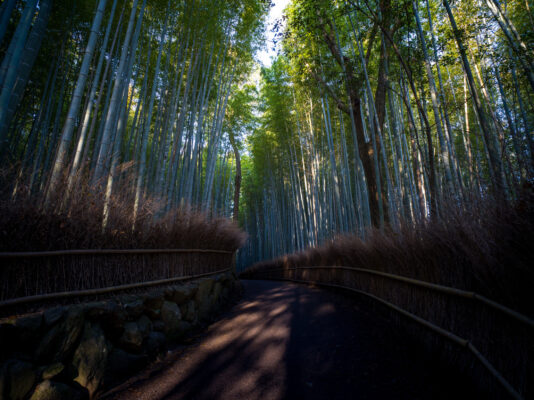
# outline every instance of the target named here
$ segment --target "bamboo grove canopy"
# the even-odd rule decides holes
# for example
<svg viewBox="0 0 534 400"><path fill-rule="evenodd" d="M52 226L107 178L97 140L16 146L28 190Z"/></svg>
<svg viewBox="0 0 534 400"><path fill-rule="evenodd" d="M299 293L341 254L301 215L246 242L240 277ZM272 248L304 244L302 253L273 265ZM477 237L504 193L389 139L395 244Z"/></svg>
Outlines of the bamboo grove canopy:
<svg viewBox="0 0 534 400"><path fill-rule="evenodd" d="M148 197L161 201L164 212L182 204L200 205L205 209L223 210L231 201L231 164L228 136L223 127L229 99L246 77L253 63L253 55L261 39L268 3L264 0L236 1L197 0L193 1L149 0L80 0L5 0L0 7L0 53L2 61L0 69L0 155L3 166L16 164L17 172L13 192L23 186L47 202L54 196L64 197L60 207L68 207L68 200L83 181L105 187L106 198L124 187L136 213L141 201Z"/></svg>
<svg viewBox="0 0 534 400"><path fill-rule="evenodd" d="M515 199L525 185L532 185L534 106L534 11L529 0L399 0L294 0L285 8L286 26L279 33L282 51L272 66L262 70L260 103L261 115L257 128L249 138L250 158L245 161L242 221L252 238L241 255L241 266L316 245L340 233L355 233L364 238L369 226L398 230L400 225L430 218L447 218L447 207L461 208L487 197L504 201Z"/></svg>
<svg viewBox="0 0 534 400"><path fill-rule="evenodd" d="M503 202L514 200L525 186L532 185L534 142L534 21L532 0L290 0L282 22L276 25L279 53L270 67L259 68L254 56L264 43L265 21L271 5L268 0L83 0L4 0L0 6L0 164L9 168L8 191L14 200L23 188L46 206L68 210L70 200L86 182L101 188L106 203L117 193L130 203L134 219L146 198L157 201L161 208L154 218L185 204L238 219L251 237L238 256L240 265L313 246L339 233L355 233L363 237L369 227L398 229L401 225L432 218L445 219L448 206L461 208L490 196ZM104 205L103 222L105 227L108 209Z"/></svg>

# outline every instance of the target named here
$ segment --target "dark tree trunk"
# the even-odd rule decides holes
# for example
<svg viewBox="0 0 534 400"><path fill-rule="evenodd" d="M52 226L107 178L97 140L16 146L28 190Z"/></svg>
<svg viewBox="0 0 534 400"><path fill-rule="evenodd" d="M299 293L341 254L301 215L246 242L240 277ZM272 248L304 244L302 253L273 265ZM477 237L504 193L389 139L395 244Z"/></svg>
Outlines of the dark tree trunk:
<svg viewBox="0 0 534 400"><path fill-rule="evenodd" d="M354 117L359 153L363 167L369 194L369 204L372 226L380 226L379 196L376 179L376 172L374 162L374 152L372 142L366 143L364 132L363 122L360 110L361 99L359 93L361 83L356 79L353 61L341 54L337 46L334 38L332 32L327 32L326 28L323 24L323 34L325 41L334 57L340 66L344 64L345 75L352 111ZM337 102L340 109L349 115L350 110Z"/></svg>

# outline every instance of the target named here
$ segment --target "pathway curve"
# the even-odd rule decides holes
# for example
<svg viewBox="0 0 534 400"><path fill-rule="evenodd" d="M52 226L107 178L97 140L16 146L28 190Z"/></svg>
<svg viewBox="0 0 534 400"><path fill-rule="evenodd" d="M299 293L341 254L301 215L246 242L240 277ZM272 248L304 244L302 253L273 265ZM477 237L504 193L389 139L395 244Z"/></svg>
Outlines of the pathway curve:
<svg viewBox="0 0 534 400"><path fill-rule="evenodd" d="M163 367L146 371L108 399L156 400L169 399L251 399L451 399L474 398L472 392L466 392L455 377L416 351L412 342L391 328L384 319L358 306L357 302L328 291L293 284L265 281L244 281L245 294L242 300L217 322L194 344L178 351Z"/></svg>

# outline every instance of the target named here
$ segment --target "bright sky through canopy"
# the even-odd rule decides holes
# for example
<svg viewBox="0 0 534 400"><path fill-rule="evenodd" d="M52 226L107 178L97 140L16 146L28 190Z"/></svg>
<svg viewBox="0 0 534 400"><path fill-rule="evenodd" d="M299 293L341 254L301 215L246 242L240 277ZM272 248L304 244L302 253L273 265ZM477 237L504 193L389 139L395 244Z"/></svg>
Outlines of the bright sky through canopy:
<svg viewBox="0 0 534 400"><path fill-rule="evenodd" d="M265 48L258 52L256 56L260 63L267 67L270 66L278 48L278 45L274 46L274 39L275 33L272 31L276 21L281 19L283 11L286 7L290 0L273 0L274 5L275 6L271 7L267 21L266 32L266 39Z"/></svg>

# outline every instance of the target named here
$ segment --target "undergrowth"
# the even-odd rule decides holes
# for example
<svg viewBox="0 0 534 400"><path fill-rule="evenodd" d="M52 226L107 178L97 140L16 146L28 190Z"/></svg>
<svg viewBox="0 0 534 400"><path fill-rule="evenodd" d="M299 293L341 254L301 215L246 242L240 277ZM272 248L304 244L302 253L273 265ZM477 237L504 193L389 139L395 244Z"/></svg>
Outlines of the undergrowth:
<svg viewBox="0 0 534 400"><path fill-rule="evenodd" d="M68 194L62 189L47 198L23 185L14 186L15 179L9 179L9 174L4 174L0 179L0 253L68 250L129 249L200 249L223 250L229 253L190 252L99 255L95 254L77 255L67 254L39 257L6 257L0 259L3 265L0 269L0 300L51 293L110 287L214 272L229 268L233 265L233 253L246 241L246 234L230 219L211 215L189 206L185 206L166 212L162 201L152 198L144 198L134 219L134 200L131 180L123 179L114 194L106 204L105 187L90 184L88 180L82 181L72 193ZM109 211L106 223L103 216L105 208Z"/></svg>
<svg viewBox="0 0 534 400"><path fill-rule="evenodd" d="M365 241L356 236L339 236L322 245L272 260L257 263L243 272L240 277L259 279L287 279L340 285L376 296L472 343L525 399L534 396L534 385L532 380L534 348L531 327L473 299L446 294L375 275L346 269L314 268L291 269L296 267L341 266L371 269L474 292L505 305L530 317L534 318L534 259L533 255L534 235L534 192L532 186L526 186L519 199L512 204L504 204L494 201L478 202L462 209L452 206L441 208L441 219L421 222L414 225L405 222L399 231L371 229ZM418 338L433 355L470 377L488 398L508 398L502 386L468 350L362 295L361 300L366 302L378 312L385 312L394 327L404 329Z"/></svg>
<svg viewBox="0 0 534 400"><path fill-rule="evenodd" d="M63 191L59 191L47 201L42 194L34 194L26 187L19 185L14 195L13 185L6 183L8 177L4 174L0 191L0 251L8 252L41 251L75 249L102 249L197 248L236 251L244 242L247 236L233 221L227 218L212 216L198 209L187 205L167 212L163 211L162 201L154 198L145 198L141 203L134 221L134 204L130 181L124 180L109 201L109 218L103 229L103 213L105 202L105 187L90 184L87 179L78 185L76 190L67 196Z"/></svg>
<svg viewBox="0 0 534 400"><path fill-rule="evenodd" d="M365 240L355 235L337 236L323 245L270 260L259 262L243 272L242 277L252 276L266 269L311 266L351 266L378 270L466 290L476 291L534 316L534 259L532 249L534 242L534 188L526 185L520 197L513 205L504 205L497 202L479 202L463 209L450 205L442 208L442 217L438 220L427 220L415 224L403 223L399 231L370 229Z"/></svg>

